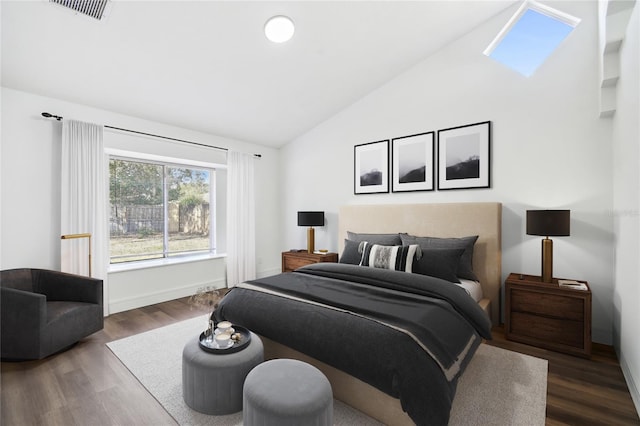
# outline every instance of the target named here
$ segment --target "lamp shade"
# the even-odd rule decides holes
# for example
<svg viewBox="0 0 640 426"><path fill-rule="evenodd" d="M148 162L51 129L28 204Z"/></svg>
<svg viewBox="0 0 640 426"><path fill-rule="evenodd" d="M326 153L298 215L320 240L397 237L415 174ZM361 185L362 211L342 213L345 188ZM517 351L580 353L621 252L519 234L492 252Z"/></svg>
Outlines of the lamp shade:
<svg viewBox="0 0 640 426"><path fill-rule="evenodd" d="M527 210L526 223L526 235L551 236L570 236L570 210Z"/></svg>
<svg viewBox="0 0 640 426"><path fill-rule="evenodd" d="M298 226L324 226L324 211L298 211L297 216Z"/></svg>

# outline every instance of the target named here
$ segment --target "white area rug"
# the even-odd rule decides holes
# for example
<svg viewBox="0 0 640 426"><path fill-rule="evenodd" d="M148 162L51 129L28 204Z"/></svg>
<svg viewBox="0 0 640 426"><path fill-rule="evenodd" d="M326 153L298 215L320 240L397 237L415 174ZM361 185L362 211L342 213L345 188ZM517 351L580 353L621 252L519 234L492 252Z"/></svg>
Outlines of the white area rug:
<svg viewBox="0 0 640 426"><path fill-rule="evenodd" d="M482 344L459 382L451 413L450 425L545 425L547 375L548 363L544 360ZM181 374L182 352L185 343L204 329L206 323L204 316L174 324L106 344L112 351L180 425L242 426L242 412L226 416L211 416L199 413L188 407L182 399L182 378ZM380 423L338 401L334 401L334 423L341 426L376 425Z"/></svg>

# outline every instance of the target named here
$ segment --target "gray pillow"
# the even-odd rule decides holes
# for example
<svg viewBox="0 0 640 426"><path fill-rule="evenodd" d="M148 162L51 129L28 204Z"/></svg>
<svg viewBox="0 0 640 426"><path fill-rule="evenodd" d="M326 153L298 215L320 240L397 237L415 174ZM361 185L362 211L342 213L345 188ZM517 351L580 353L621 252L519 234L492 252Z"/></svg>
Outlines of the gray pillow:
<svg viewBox="0 0 640 426"><path fill-rule="evenodd" d="M366 241L372 244L387 245L387 246L404 245L409 245L407 244L403 244L399 234L380 234L360 233L356 233L348 231L347 234L347 239L353 241L359 242Z"/></svg>
<svg viewBox="0 0 640 426"><path fill-rule="evenodd" d="M422 255L419 259L414 261L412 272L415 273L440 278L453 283L459 283L458 272L461 257L464 252L464 248L452 249L430 248L426 249L422 248Z"/></svg>
<svg viewBox="0 0 640 426"><path fill-rule="evenodd" d="M419 237L406 234L399 234L403 245L419 244L423 250L435 248L446 249L456 249L463 248L464 252L460 258L457 274L458 277L476 281L479 281L473 270L473 265L472 267L474 245L478 238L478 235L458 238Z"/></svg>
<svg viewBox="0 0 640 426"><path fill-rule="evenodd" d="M359 242L346 239L344 241L344 248L339 260L339 263L359 265L362 255L359 251Z"/></svg>

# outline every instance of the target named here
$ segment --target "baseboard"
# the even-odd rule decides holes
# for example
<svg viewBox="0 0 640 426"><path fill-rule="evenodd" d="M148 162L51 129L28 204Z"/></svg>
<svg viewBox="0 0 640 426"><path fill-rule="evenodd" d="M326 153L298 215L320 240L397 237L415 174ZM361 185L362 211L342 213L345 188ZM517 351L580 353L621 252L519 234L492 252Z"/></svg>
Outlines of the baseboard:
<svg viewBox="0 0 640 426"><path fill-rule="evenodd" d="M196 293L197 290L203 287L210 286L217 288L227 288L226 279L219 279L214 281L188 285L183 287L178 287L162 291L144 294L128 298L124 298L113 300L109 302L109 313L112 314L155 304L190 296ZM275 267L270 269L258 271L256 276L260 278L281 273L280 267Z"/></svg>
<svg viewBox="0 0 640 426"><path fill-rule="evenodd" d="M196 293L198 289L208 286L216 288L226 288L226 279L220 279L215 281L193 284L182 287L178 287L162 291L144 294L133 297L114 300L109 302L109 312L112 314L151 305L190 296Z"/></svg>
<svg viewBox="0 0 640 426"><path fill-rule="evenodd" d="M620 365L628 387L630 393L636 409L640 417L640 394L638 386L635 382L627 363L625 357L619 357L620 361Z"/></svg>

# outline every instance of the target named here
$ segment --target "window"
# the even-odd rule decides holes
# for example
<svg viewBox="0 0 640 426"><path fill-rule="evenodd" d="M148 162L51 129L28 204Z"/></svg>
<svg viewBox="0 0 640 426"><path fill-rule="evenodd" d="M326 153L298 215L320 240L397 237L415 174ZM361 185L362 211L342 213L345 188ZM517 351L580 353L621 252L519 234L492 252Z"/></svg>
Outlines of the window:
<svg viewBox="0 0 640 426"><path fill-rule="evenodd" d="M484 54L517 71L527 77L531 76L535 71L551 54L579 23L579 19L549 7L533 1L524 3L496 38L485 51Z"/></svg>
<svg viewBox="0 0 640 426"><path fill-rule="evenodd" d="M109 162L110 174L110 264L206 253L214 253L216 249L215 238L215 169L195 167L184 165L117 157L111 157Z"/></svg>

